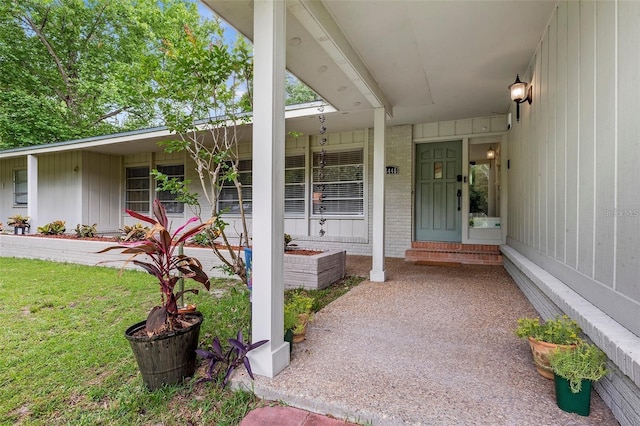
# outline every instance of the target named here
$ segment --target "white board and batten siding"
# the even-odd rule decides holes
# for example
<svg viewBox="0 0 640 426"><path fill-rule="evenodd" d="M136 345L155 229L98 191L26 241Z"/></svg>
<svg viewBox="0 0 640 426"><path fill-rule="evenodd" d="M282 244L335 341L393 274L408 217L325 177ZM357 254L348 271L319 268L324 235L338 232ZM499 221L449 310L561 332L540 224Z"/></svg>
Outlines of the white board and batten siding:
<svg viewBox="0 0 640 426"><path fill-rule="evenodd" d="M586 2L560 1L552 17L524 79L533 83L533 104L521 104L521 121L509 134L510 165L508 243L635 334L640 336L640 194L638 188L638 166L640 162L640 108L638 88L640 84L640 2Z"/></svg>
<svg viewBox="0 0 640 426"><path fill-rule="evenodd" d="M82 201L81 193L82 183L82 177L80 170L82 163L82 153L78 151L63 152L39 155L38 160L38 223L32 223L32 232L36 232L34 228L58 220L65 220L68 231L75 228L76 224L81 223Z"/></svg>
<svg viewBox="0 0 640 426"><path fill-rule="evenodd" d="M123 203L122 178L123 174L122 157L111 155L89 152L83 152L81 170L83 182L81 195L82 199L82 215L81 224L90 226L96 224L98 229L104 231L118 230L121 226L120 219ZM70 226L66 227L70 232ZM76 224L71 224L74 228Z"/></svg>

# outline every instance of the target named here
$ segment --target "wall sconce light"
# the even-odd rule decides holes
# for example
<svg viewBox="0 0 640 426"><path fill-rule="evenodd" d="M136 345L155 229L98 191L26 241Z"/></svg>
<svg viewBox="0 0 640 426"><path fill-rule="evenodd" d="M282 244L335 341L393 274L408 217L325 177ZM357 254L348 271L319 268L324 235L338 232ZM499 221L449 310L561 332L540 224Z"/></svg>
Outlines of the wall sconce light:
<svg viewBox="0 0 640 426"><path fill-rule="evenodd" d="M516 102L517 108L517 122L519 122L519 105L527 100L530 105L532 102L532 86L525 82L520 81L518 73L516 79L514 83L508 86L510 93L512 101Z"/></svg>
<svg viewBox="0 0 640 426"><path fill-rule="evenodd" d="M491 160L496 158L495 157L496 151L491 148L493 147L490 147L486 154L486 158Z"/></svg>

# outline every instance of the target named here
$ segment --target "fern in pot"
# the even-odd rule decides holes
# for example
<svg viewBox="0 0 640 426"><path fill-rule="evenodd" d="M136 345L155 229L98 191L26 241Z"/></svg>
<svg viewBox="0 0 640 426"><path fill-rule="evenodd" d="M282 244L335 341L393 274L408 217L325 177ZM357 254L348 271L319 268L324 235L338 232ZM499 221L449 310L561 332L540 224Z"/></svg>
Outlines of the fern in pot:
<svg viewBox="0 0 640 426"><path fill-rule="evenodd" d="M606 355L597 346L586 343L582 343L572 350L562 349L557 349L548 357L554 374L557 404L563 410L585 416L589 416L591 387L592 382L598 381L607 374L606 363Z"/></svg>

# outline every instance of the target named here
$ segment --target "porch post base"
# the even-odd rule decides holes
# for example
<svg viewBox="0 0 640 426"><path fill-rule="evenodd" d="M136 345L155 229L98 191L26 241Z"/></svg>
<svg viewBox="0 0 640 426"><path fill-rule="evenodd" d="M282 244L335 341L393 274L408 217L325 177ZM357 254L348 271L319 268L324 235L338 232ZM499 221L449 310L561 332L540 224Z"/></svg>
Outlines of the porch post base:
<svg viewBox="0 0 640 426"><path fill-rule="evenodd" d="M249 352L247 355L251 363L251 369L254 374L270 378L274 377L289 365L290 357L289 342L284 342L274 349L274 346L269 342Z"/></svg>
<svg viewBox="0 0 640 426"><path fill-rule="evenodd" d="M375 282L385 282L386 280L387 275L386 274L386 270L371 270L370 273L370 281Z"/></svg>

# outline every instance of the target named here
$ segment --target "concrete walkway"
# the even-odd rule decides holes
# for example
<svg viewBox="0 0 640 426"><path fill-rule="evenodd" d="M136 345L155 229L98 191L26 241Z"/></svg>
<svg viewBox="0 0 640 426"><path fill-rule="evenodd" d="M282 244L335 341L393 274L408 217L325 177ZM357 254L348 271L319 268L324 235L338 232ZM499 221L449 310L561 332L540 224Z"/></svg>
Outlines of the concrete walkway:
<svg viewBox="0 0 640 426"><path fill-rule="evenodd" d="M253 382L245 374L235 377L235 384L245 386L262 398L277 401L315 413L328 414L339 420L374 425L617 425L615 418L596 393L592 393L591 416L584 417L562 411L556 406L553 382L539 376L534 367L528 345L513 334L517 317L538 315L501 266L424 266L407 263L400 259L388 259L386 264L389 280L385 283L365 282L317 313L307 333L307 341L295 345L290 366L273 379L259 377ZM368 257L349 256L347 262L348 275L368 276L371 263ZM271 423L264 418L254 424L337 424L320 422L302 423L284 423L289 407L278 415L279 421Z"/></svg>

